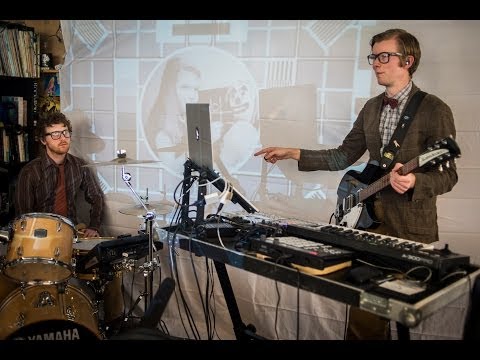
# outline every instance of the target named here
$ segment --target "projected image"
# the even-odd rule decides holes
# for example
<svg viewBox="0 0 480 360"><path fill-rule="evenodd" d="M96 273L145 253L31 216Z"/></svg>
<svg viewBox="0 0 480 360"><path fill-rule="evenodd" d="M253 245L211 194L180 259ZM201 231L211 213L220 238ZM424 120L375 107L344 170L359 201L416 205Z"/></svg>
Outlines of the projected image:
<svg viewBox="0 0 480 360"><path fill-rule="evenodd" d="M258 93L254 80L246 68L240 61L229 54L218 49L200 46L183 49L164 59L152 73L146 84L141 101L143 134L153 156L161 161L165 169L179 178L183 177L183 165L188 154L185 108L185 103L210 103L213 152L215 166L223 173L235 171L242 167L251 156L252 151L259 146L258 113L257 99Z"/></svg>
<svg viewBox="0 0 480 360"><path fill-rule="evenodd" d="M237 189L267 212L278 212L327 220L334 208L341 172L299 172L296 161L290 160L271 166L253 155L261 147L277 145L316 149L337 146L349 130L363 101L371 96L372 73L364 56L360 37L374 22L350 20L131 20L106 20L84 21L63 21L65 32L71 35L62 86L62 107L70 112L75 123L79 153L88 156L90 161L110 161L118 148L126 149L129 157L156 162L149 168L137 168L135 188L143 192L149 189L151 196L171 199L178 183L183 179L185 162L188 156L185 103L208 103L210 111L212 146L214 169L229 179ZM128 191L118 177L118 169L105 167L97 170L108 192ZM104 143L102 148L97 147L95 135Z"/></svg>

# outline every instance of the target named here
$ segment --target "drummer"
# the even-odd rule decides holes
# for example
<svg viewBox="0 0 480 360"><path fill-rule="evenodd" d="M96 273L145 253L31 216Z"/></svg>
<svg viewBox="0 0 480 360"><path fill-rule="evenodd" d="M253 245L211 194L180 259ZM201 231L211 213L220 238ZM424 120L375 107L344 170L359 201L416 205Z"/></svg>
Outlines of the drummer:
<svg viewBox="0 0 480 360"><path fill-rule="evenodd" d="M19 174L15 192L15 208L16 216L32 212L51 213L58 214L70 219L74 224L78 224L76 201L77 195L83 192L85 200L90 206L89 217L89 223L86 228L82 229L82 237L99 237L101 224L105 206L105 198L96 176L89 167L85 167L86 161L69 153L72 133L72 126L70 121L62 112L53 112L48 114L38 122L36 129L38 138L43 146L40 151L38 157L24 166ZM124 310L120 278L116 278L107 284L104 292L105 320L106 324L120 324Z"/></svg>

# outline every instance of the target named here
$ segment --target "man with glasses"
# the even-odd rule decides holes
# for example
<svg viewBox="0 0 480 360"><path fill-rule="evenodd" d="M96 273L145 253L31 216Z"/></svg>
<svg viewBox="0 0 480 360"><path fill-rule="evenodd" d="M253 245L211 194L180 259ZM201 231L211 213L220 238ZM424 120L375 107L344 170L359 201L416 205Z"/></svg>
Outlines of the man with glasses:
<svg viewBox="0 0 480 360"><path fill-rule="evenodd" d="M367 101L361 110L352 128L338 148L325 150L311 150L281 147L267 147L256 152L254 156L263 155L265 160L273 164L278 160L293 159L298 160L298 170L303 171L328 170L332 171L343 170L354 164L368 150L370 159L380 165L384 153L383 149L388 145L402 114L413 95L420 90L412 81L413 74L419 66L421 55L420 43L413 35L402 29L390 29L373 36L370 41L371 53L367 57L368 62L372 67L379 85L384 86L386 91ZM375 194L374 213L382 225L370 231L425 243L431 243L439 240L438 232L436 200L438 195L449 192L459 180L454 163L444 170L421 168L404 176L398 173L399 168L422 153L437 140L456 135L453 115L450 107L434 95L426 94L418 108L394 160L388 169L390 174L390 186ZM389 339L389 321L352 307L350 313L346 339Z"/></svg>
<svg viewBox="0 0 480 360"><path fill-rule="evenodd" d="M90 206L90 220L88 226L81 230L84 238L99 237L105 205L104 194L91 168L85 167L86 161L69 153L71 143L72 127L70 120L61 112L53 112L40 119L36 127L37 137L43 146L38 157L26 164L19 173L15 189L15 210L16 216L28 213L54 213L68 218L73 224L78 225L76 198L83 192L85 200ZM115 277L105 285L104 300L105 324L111 328L120 326L123 319L124 307L121 289L121 278Z"/></svg>
<svg viewBox="0 0 480 360"><path fill-rule="evenodd" d="M36 129L37 137L43 146L38 157L24 166L19 174L15 194L15 211L17 216L30 212L53 213L64 216L71 220L74 224L78 224L76 200L79 193L84 192L85 200L91 205L90 216L90 224L83 230L85 237L98 237L105 205L103 192L94 174L90 168L81 167L87 164L85 160L68 153L70 148L72 131L72 125L65 115L59 112L48 113L45 118L39 121Z"/></svg>

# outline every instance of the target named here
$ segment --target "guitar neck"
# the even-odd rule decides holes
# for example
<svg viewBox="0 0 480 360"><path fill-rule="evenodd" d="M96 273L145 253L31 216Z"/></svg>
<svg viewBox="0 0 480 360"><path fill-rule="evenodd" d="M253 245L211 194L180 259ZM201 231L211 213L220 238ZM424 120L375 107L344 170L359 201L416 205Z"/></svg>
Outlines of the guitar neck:
<svg viewBox="0 0 480 360"><path fill-rule="evenodd" d="M372 183L367 187L363 189L359 192L359 202L363 202L363 201L384 188L390 185L390 172L379 179ZM417 157L407 162L403 167L401 167L398 172L402 175L406 175L418 167L419 163L419 158Z"/></svg>

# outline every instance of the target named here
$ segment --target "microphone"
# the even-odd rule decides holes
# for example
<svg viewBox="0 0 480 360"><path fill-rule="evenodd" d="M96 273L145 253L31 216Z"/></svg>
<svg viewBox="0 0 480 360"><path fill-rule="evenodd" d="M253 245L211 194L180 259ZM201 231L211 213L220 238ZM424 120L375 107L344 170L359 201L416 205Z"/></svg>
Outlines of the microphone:
<svg viewBox="0 0 480 360"><path fill-rule="evenodd" d="M169 300L175 289L175 282L172 278L168 277L162 281L150 305L146 311L140 322L140 327L155 329L167 305Z"/></svg>

